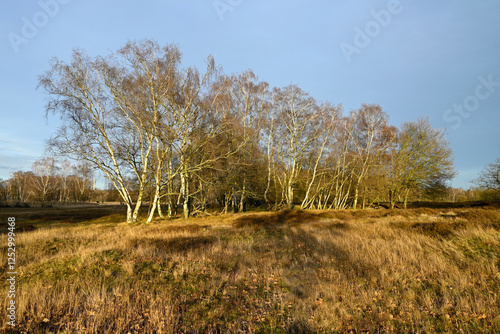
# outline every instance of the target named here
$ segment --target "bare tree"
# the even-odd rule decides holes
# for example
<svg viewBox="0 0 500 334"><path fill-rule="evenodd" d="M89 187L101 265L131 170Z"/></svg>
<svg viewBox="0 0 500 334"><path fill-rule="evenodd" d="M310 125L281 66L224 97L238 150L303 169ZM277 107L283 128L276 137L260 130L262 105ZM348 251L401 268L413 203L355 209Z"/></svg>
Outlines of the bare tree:
<svg viewBox="0 0 500 334"><path fill-rule="evenodd" d="M479 174L478 178L475 179L474 182L476 185L484 189L500 190L500 158L498 158L493 162L491 163L484 167L484 168Z"/></svg>
<svg viewBox="0 0 500 334"><path fill-rule="evenodd" d="M47 200L48 195L55 192L59 187L56 176L58 172L58 167L54 158L44 158L34 162L32 166L34 176L35 177L31 178L33 190L36 190L39 194L39 198L43 203Z"/></svg>
<svg viewBox="0 0 500 334"><path fill-rule="evenodd" d="M311 208L315 200L322 201L318 197L320 194L318 186L320 177L324 171L325 153L330 148L327 146L331 144L335 130L340 118L341 106L335 107L329 104L324 104L318 108L319 118L320 122L316 124L319 132L317 138L311 142L311 149L308 156L308 161L307 163L308 169L305 174L306 178L305 182L306 186L305 194L300 207L303 209Z"/></svg>
<svg viewBox="0 0 500 334"><path fill-rule="evenodd" d="M49 147L58 154L78 160L79 159L87 161L104 173L120 194L127 207L127 219L130 223L134 221L132 214L133 201L126 181L127 177L123 162L120 158L121 129L116 107L100 74L101 61L93 61L82 51L74 50L71 63L67 64L57 59L52 60L51 69L39 78L39 84L49 96L46 111L59 114L63 122L61 126L49 142Z"/></svg>
<svg viewBox="0 0 500 334"><path fill-rule="evenodd" d="M251 71L246 71L241 74L223 78L227 89L225 102L233 119L233 121L228 124L231 129L233 145L233 150L236 151L231 162L232 177L233 183L231 195L235 203L235 209L241 211L245 211L247 198L256 195L252 190L251 182L257 179L254 170L255 163L259 154L258 147L265 113L270 107L268 83L264 82L259 82L257 76Z"/></svg>
<svg viewBox="0 0 500 334"><path fill-rule="evenodd" d="M179 174L181 183L180 194L183 199L183 207L184 217L188 218L191 213L191 204L192 196L190 186L192 174L209 165L212 160L203 155L203 148L223 129L223 125L220 121L217 106L218 90L210 91L214 79L217 75L218 70L212 57L207 59L207 70L202 76L196 68L187 68L180 76L173 98L171 109L173 121L177 126L172 133L172 148L178 158L178 171L174 174Z"/></svg>
<svg viewBox="0 0 500 334"><path fill-rule="evenodd" d="M353 181L354 165L352 157L352 137L353 119L350 117L342 117L335 127L333 135L328 143L323 167L324 171L321 175L316 203L315 207L319 209L346 209L350 193L353 186Z"/></svg>
<svg viewBox="0 0 500 334"><path fill-rule="evenodd" d="M129 42L126 46L119 50L117 55L100 60L99 72L105 85L109 88L110 96L114 101L116 106L116 112L120 121L122 138L119 151L120 158L129 166L138 182L138 192L136 205L131 220L136 221L143 199L145 190L151 178L148 171L152 170L154 182L154 197L152 201L152 208L146 222L151 222L159 200L163 166L166 155L164 144L163 128L166 124L163 119L168 119L171 105L171 100L176 84L178 67L181 57L179 50L174 46L167 46L162 48L155 42L149 41Z"/></svg>
<svg viewBox="0 0 500 334"><path fill-rule="evenodd" d="M355 210L358 204L358 200L364 184L364 180L369 176L372 171L378 168L384 155L392 144L391 136L388 136L390 129L388 125L388 116L379 105L369 105L363 104L360 109L351 113L352 123L351 138L352 142L353 158L354 196L352 205Z"/></svg>
<svg viewBox="0 0 500 334"><path fill-rule="evenodd" d="M277 162L281 168L281 173L275 173L282 191L282 200L289 208L293 207L295 192L298 179L308 158L315 156L311 161L313 166L310 180L314 182L317 166L316 162L321 158L324 146L320 145L318 152L314 151L315 145L322 135L328 136L331 130L332 119L337 118L337 108L327 104L319 106L314 99L298 87L292 85L281 89L275 88L273 92L273 103L275 111L275 119L273 131L273 137L275 144L274 152Z"/></svg>
<svg viewBox="0 0 500 334"><path fill-rule="evenodd" d="M10 200L15 201L24 202L28 201L30 189L30 181L33 176L32 172L17 171L13 173L11 177L7 182L7 186Z"/></svg>
<svg viewBox="0 0 500 334"><path fill-rule="evenodd" d="M160 159L164 151L159 139L162 116L165 112L165 100L169 98L175 85L175 75L181 54L175 46L160 47L153 41L145 41L140 43L129 43L115 54L93 60L81 51L74 50L72 64L66 64L55 59L50 70L40 77L39 85L49 94L47 112L59 113L63 120L63 125L49 143L50 147L59 154L88 161L96 168L102 171L119 192L127 207L127 222L136 222L146 187L151 178L148 173L154 153L157 161L154 176L157 181L161 179L158 175L162 169ZM136 180L138 187L135 207L127 182L133 174ZM158 192L159 182L156 182L156 201L159 196Z"/></svg>
<svg viewBox="0 0 500 334"><path fill-rule="evenodd" d="M0 201L7 201L9 197L8 194L8 184L6 180L0 179Z"/></svg>
<svg viewBox="0 0 500 334"><path fill-rule="evenodd" d="M93 188L94 176L91 165L85 161L81 161L76 165L72 166L73 168L73 176L71 179L72 183L71 188L74 194L72 198L76 201L82 201L90 199L92 188Z"/></svg>
<svg viewBox="0 0 500 334"><path fill-rule="evenodd" d="M59 172L60 170L59 177L60 180L59 185L59 200L60 202L69 200L69 188L68 179L73 169L73 166L72 166L70 161L66 159L60 162Z"/></svg>
<svg viewBox="0 0 500 334"><path fill-rule="evenodd" d="M127 207L127 222L137 221L142 203L149 201L149 212L145 223L151 222L156 212L163 218L161 203L167 201L169 218L180 205L186 218L195 210L205 212L209 202L222 206L226 212L231 201L235 212L243 211L250 201L289 207L297 203L303 208L336 209L361 206L379 199L381 191L389 195L392 207L397 199L403 198L406 205L409 195L443 184L454 175L451 153L441 131L432 129L427 119L405 123L397 136L395 128L388 125L388 117L378 105L364 105L346 117L341 116L342 107L315 101L311 96L295 85L270 90L267 83L259 81L253 72L247 71L238 75L224 76L212 57L208 57L204 74L194 67L180 68L181 54L176 46L169 45L162 47L155 42L146 40L141 42L129 42L121 49L104 57L91 57L75 49L71 62L67 63L54 59L49 70L40 77L39 85L49 96L46 112L61 115L62 125L48 143L54 153L85 162L80 170L71 176L67 165L62 173L45 176L37 169L35 175L27 174L24 178L35 177L44 201L50 192L47 180L60 180L59 200L67 200L72 192L79 199L88 197L89 170L100 170L113 186ZM27 198L28 191L22 185L21 174L6 187L17 198Z"/></svg>

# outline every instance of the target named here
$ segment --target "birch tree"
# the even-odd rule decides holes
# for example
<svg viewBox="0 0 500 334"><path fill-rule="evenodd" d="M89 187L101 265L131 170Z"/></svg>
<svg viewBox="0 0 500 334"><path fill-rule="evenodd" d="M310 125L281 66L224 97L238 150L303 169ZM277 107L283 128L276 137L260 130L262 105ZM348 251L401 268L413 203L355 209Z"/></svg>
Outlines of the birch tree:
<svg viewBox="0 0 500 334"><path fill-rule="evenodd" d="M331 142L327 148L326 158L324 167L326 171L324 173L321 181L322 187L318 197L317 204L317 209L344 209L347 207L349 198L353 185L354 161L352 158L352 145L351 145L353 121L352 117L343 117L337 124Z"/></svg>
<svg viewBox="0 0 500 334"><path fill-rule="evenodd" d="M324 168L325 162L325 155L334 139L334 132L339 121L342 107L340 106L335 107L329 104L324 104L318 107L317 111L320 121L316 123L318 135L311 143L311 148L307 165L308 169L306 172L306 186L305 193L301 205L301 209L305 209L313 207L313 204L316 200L321 208L322 203L327 204L323 200L321 197L320 182L321 177L326 172Z"/></svg>
<svg viewBox="0 0 500 334"><path fill-rule="evenodd" d="M319 106L313 98L297 86L292 85L281 89L276 87L273 92L273 104L276 120L273 131L274 151L277 162L282 168L280 173L275 173L282 192L282 200L289 209L293 207L295 192L299 175L302 171L307 159L312 153L316 157L313 161L321 158L323 147L317 153L313 152L314 144L321 136L329 131L330 127L324 125L330 123L332 117L336 118L336 108L328 104ZM314 171L311 177L315 177ZM317 169L317 164L313 169Z"/></svg>
<svg viewBox="0 0 500 334"><path fill-rule="evenodd" d="M368 177L371 172L379 166L384 155L391 145L391 137L387 135L389 130L388 121L388 115L384 112L380 106L363 104L361 108L351 113L352 123L351 135L354 164L353 174L354 180L354 189L353 208L356 209L358 205L358 200L362 191L363 181Z"/></svg>
<svg viewBox="0 0 500 334"><path fill-rule="evenodd" d="M139 184L136 206L131 219L136 220L144 197L144 192L149 182L153 179L154 196L152 202L152 207L145 223L151 222L159 200L163 167L167 151L164 145L164 127L168 125L163 120L169 118L171 96L173 95L177 79L178 66L181 58L179 50L174 46L160 47L156 42L150 41L129 43L119 51L117 55L101 59L100 74L114 101L121 125L123 138L120 142L120 158L129 165Z"/></svg>
<svg viewBox="0 0 500 334"><path fill-rule="evenodd" d="M32 189L37 191L39 195L39 199L43 202L47 200L48 195L54 193L59 187L56 177L58 170L55 159L50 157L46 158L40 159L34 162L32 166L32 169L34 177L31 178L32 184Z"/></svg>
<svg viewBox="0 0 500 334"><path fill-rule="evenodd" d="M9 199L15 201L21 202L25 202L29 199L30 185L31 179L33 178L33 174L30 172L17 171L12 174L11 178L7 180L7 187L9 195Z"/></svg>
<svg viewBox="0 0 500 334"><path fill-rule="evenodd" d="M81 201L88 200L90 196L90 192L93 190L93 186L94 176L91 165L87 162L81 160L78 164L73 166L73 173L74 177L72 178L73 182L72 188L74 193L73 198L76 201Z"/></svg>
<svg viewBox="0 0 500 334"><path fill-rule="evenodd" d="M71 63L68 64L55 58L52 61L50 70L39 78L39 85L48 95L48 101L46 107L46 112L60 115L62 123L56 133L49 141L49 146L56 154L86 161L104 174L118 191L127 207L127 222L132 223L137 219L133 217L133 201L127 183L127 175L124 161L120 159L119 145L122 139L119 115L116 112L116 106L106 85L101 75L102 61L94 61L82 51L74 49Z"/></svg>
<svg viewBox="0 0 500 334"><path fill-rule="evenodd" d="M231 163L234 184L231 195L235 202L234 208L239 211L245 211L247 198L255 195L252 190L252 181L258 179L254 169L255 163L258 159L259 151L258 147L261 135L261 131L265 113L270 107L268 84L265 82L260 82L255 74L251 71L247 71L237 75L233 75L222 79L228 83L224 86L227 87L227 98L226 103L233 120L229 125L232 129L233 137L236 142L233 148L236 152L233 157Z"/></svg>
<svg viewBox="0 0 500 334"><path fill-rule="evenodd" d="M193 187L191 183L194 174L212 166L215 162L237 151L239 145L235 148L224 144L223 135L231 127L227 126L234 118L229 114L226 102L222 97L223 93L227 88L218 81L220 70L215 64L213 57L208 57L206 63L206 71L202 75L195 67L190 67L182 71L179 78L171 107L173 120L177 125L172 135L174 139L172 143L172 149L178 160L178 173L180 180L180 192L179 201L182 197L183 214L185 218L190 216L192 209L192 199ZM212 153L218 151L217 156Z"/></svg>
<svg viewBox="0 0 500 334"><path fill-rule="evenodd" d="M176 83L177 67L180 61L180 53L175 46L160 47L157 43L150 41L129 43L115 54L104 57L91 58L81 51L75 50L70 65L55 59L50 70L40 77L39 85L50 95L46 111L60 114L64 123L50 142L51 148L58 153L90 162L94 167L102 171L117 190L127 206L127 222L136 222L146 188L151 177L148 171L152 166L152 155L156 156L156 164L154 169L155 187L155 204L158 199L164 150L160 142L162 118L168 112L166 100L170 99ZM137 198L134 205L127 181L133 174L138 184ZM147 223L153 218L148 217Z"/></svg>
<svg viewBox="0 0 500 334"><path fill-rule="evenodd" d="M500 190L500 158L498 158L493 162L484 167L479 174L478 178L474 180L475 184L484 189Z"/></svg>

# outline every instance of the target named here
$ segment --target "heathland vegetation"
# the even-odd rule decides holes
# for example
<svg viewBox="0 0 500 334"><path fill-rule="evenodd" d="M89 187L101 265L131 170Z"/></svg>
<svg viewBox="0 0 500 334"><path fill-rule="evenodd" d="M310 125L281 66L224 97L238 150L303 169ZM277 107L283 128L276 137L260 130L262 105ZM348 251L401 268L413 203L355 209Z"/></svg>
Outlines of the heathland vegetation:
<svg viewBox="0 0 500 334"><path fill-rule="evenodd" d="M288 210L277 212L243 213L190 219L158 220L151 224L126 224L124 206L121 213L97 218L88 207L61 217L61 210L48 207L43 215L24 219L25 231L17 236L18 271L17 324L13 331L3 328L8 333L435 333L500 333L500 211L498 205L474 206L470 203L452 208L409 208L405 210ZM0 253L1 279L5 279L6 235L0 235L2 249ZM6 287L2 286L1 298L7 300ZM5 319L6 307L1 307L0 318ZM139 220L147 220L145 213Z"/></svg>

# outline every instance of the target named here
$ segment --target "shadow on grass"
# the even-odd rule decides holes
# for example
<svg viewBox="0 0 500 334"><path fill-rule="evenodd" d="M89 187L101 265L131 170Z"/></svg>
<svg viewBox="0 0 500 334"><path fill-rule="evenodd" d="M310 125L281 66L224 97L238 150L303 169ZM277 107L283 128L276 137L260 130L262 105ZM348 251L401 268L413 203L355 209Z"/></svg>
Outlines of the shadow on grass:
<svg viewBox="0 0 500 334"><path fill-rule="evenodd" d="M310 298L314 293L317 278L316 272L324 263L325 255L329 257L336 267L340 274L349 279L364 279L368 281L377 280L380 276L379 268L350 253L332 239L327 237L320 240L316 237L317 233L311 233L310 228L316 229L332 236L342 237L351 227L349 222L332 221L331 216L337 212L316 212L297 210L288 210L265 215L243 215L233 222L234 227L256 236L252 249L253 252L260 253L258 256L274 255L282 264L286 262L287 272L286 277L290 291L299 299ZM263 233L267 237L261 238Z"/></svg>
<svg viewBox="0 0 500 334"><path fill-rule="evenodd" d="M277 228L285 225L290 226L296 226L305 223L318 220L324 217L324 213L315 213L310 211L298 210L285 210L266 214L245 214L235 220L232 225L236 228L254 228L258 229L263 228Z"/></svg>
<svg viewBox="0 0 500 334"><path fill-rule="evenodd" d="M408 205L409 208L423 208L444 209L475 208L500 209L500 201L469 201L467 202L413 202Z"/></svg>
<svg viewBox="0 0 500 334"><path fill-rule="evenodd" d="M172 232L180 232L197 233L207 229L211 227L208 225L189 224L187 225L171 225L164 228L165 231Z"/></svg>
<svg viewBox="0 0 500 334"><path fill-rule="evenodd" d="M304 258L304 265L302 267L303 273L308 269L312 273L321 268L326 256L330 257L330 261L336 268L341 275L348 279L364 279L368 281L380 278L380 271L378 267L360 258L332 240L327 240L330 238L324 238L320 241L314 236L299 226L294 234L290 229L290 235L293 245L296 245L303 249L298 252L293 259ZM349 224L337 223L336 224L328 225L324 229L325 233L339 237L345 236L349 229ZM299 287L298 296L301 294Z"/></svg>
<svg viewBox="0 0 500 334"><path fill-rule="evenodd" d="M276 228L282 226L298 226L306 223L310 223L316 226L324 225L334 229L337 228L342 229L350 226L340 222L354 222L364 220L395 216L412 217L416 217L424 214L433 215L439 212L428 208L421 208L409 210L388 210L384 209L360 210L341 210L319 211L293 210L286 210L264 214L244 214L237 218L233 223L233 227L238 228ZM341 220L335 224L330 220Z"/></svg>
<svg viewBox="0 0 500 334"><path fill-rule="evenodd" d="M449 237L454 233L452 232L467 228L467 224L463 223L443 222L431 222L429 223L415 223L411 225L410 230L432 237L442 237L447 238Z"/></svg>
<svg viewBox="0 0 500 334"><path fill-rule="evenodd" d="M140 247L153 247L161 254L170 255L168 254L183 253L191 251L202 251L212 246L218 239L214 237L206 236L195 236L191 237L176 237L167 239L163 238L139 238L131 240L131 246L136 249Z"/></svg>
<svg viewBox="0 0 500 334"><path fill-rule="evenodd" d="M391 223L392 227L426 235L431 237L444 238L448 238L452 236L454 232L470 228L478 227L485 228L491 228L496 230L500 230L500 211L491 209L473 208L475 209L467 209L449 213L440 213L438 216L446 220L431 222L418 222L404 221Z"/></svg>
<svg viewBox="0 0 500 334"><path fill-rule="evenodd" d="M26 223L19 223L21 224L16 224L16 226L14 232L14 233L25 232L33 231L37 228L34 225ZM0 226L0 234L6 234L10 232L9 227L7 224Z"/></svg>
<svg viewBox="0 0 500 334"><path fill-rule="evenodd" d="M15 217L18 222L24 221L29 222L44 222L48 221L69 222L81 222L117 214L121 214L125 219L126 211L126 207L122 205L83 205L80 207L71 207L67 208L63 206L59 207L46 207L40 208L36 207L30 208L2 208L0 211L0 218L11 217Z"/></svg>

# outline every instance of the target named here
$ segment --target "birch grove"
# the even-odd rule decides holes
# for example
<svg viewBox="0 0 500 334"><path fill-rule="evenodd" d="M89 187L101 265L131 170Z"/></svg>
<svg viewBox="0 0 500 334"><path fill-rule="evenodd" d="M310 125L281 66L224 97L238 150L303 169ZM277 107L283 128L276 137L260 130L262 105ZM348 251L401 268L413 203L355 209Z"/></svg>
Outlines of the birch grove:
<svg viewBox="0 0 500 334"><path fill-rule="evenodd" d="M91 57L81 50L75 50L69 63L54 58L49 70L39 78L39 85L48 95L46 112L61 116L62 125L49 141L49 148L56 154L82 161L105 176L118 192L127 208L127 221L133 223L139 219L141 208L147 203L149 210L144 220L149 224L156 215L174 217L180 210L184 219L198 213L244 211L249 206L265 205L269 208L336 209L365 207L381 201L396 202L420 191L435 178L448 179L453 175L451 153L438 130L433 130L429 123L415 123L418 130L411 131L409 123L400 131L389 123L389 118L379 105L364 105L343 116L343 105L317 101L296 85L272 88L250 70L239 74L225 75L212 56L207 57L202 73L195 67L181 68L182 54L175 45L160 46L156 41L128 42L122 49L105 56ZM416 150L424 137L429 138L424 149ZM418 166L409 164L416 161L425 162Z"/></svg>

